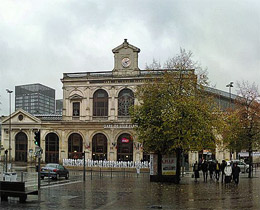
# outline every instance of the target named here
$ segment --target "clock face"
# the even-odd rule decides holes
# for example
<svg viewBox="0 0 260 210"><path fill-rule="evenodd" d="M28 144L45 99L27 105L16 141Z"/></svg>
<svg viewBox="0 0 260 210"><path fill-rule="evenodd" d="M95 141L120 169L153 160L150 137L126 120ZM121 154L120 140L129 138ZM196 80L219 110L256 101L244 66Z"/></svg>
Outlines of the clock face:
<svg viewBox="0 0 260 210"><path fill-rule="evenodd" d="M122 66L125 68L129 67L131 63L131 60L130 59L126 57L127 58L123 58L122 61Z"/></svg>

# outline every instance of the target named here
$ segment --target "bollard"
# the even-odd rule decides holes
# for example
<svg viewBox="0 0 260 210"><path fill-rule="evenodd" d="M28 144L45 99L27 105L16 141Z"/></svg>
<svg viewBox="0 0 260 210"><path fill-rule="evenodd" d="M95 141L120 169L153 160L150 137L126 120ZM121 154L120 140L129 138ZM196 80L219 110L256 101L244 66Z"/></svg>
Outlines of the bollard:
<svg viewBox="0 0 260 210"><path fill-rule="evenodd" d="M112 178L112 166L111 168L111 180Z"/></svg>
<svg viewBox="0 0 260 210"><path fill-rule="evenodd" d="M91 181L92 179L92 166L91 168Z"/></svg>
<svg viewBox="0 0 260 210"><path fill-rule="evenodd" d="M125 177L125 167L124 169L124 179Z"/></svg>
<svg viewBox="0 0 260 210"><path fill-rule="evenodd" d="M137 175L137 179L139 175L140 174L140 170L141 170L139 166L137 166L136 169Z"/></svg>
<svg viewBox="0 0 260 210"><path fill-rule="evenodd" d="M101 167L100 169L100 180L101 178Z"/></svg>

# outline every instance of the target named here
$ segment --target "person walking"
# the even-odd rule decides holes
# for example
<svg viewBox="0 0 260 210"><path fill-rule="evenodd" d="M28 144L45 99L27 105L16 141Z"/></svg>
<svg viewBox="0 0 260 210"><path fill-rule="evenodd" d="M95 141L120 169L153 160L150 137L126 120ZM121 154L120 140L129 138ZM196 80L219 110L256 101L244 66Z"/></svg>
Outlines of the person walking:
<svg viewBox="0 0 260 210"><path fill-rule="evenodd" d="M215 163L212 161L210 161L209 166L208 165L209 169L210 178L212 181L213 177L213 174L215 170Z"/></svg>
<svg viewBox="0 0 260 210"><path fill-rule="evenodd" d="M232 168L229 162L228 162L224 170L225 178L225 184L232 182L231 181L232 172Z"/></svg>
<svg viewBox="0 0 260 210"><path fill-rule="evenodd" d="M208 163L204 160L201 166L201 167L203 174L204 182L207 182L208 172Z"/></svg>
<svg viewBox="0 0 260 210"><path fill-rule="evenodd" d="M221 165L217 162L219 161L216 161L215 168L215 172L216 180L219 181L219 177L221 168Z"/></svg>
<svg viewBox="0 0 260 210"><path fill-rule="evenodd" d="M233 164L232 173L234 182L237 184L239 183L239 179L240 167L237 166L237 163L235 163Z"/></svg>
<svg viewBox="0 0 260 210"><path fill-rule="evenodd" d="M226 161L224 160L223 159L220 167L222 174L221 182L223 183L224 179L224 174L225 176L224 170L226 166Z"/></svg>
<svg viewBox="0 0 260 210"><path fill-rule="evenodd" d="M194 175L195 179L195 182L199 181L197 180L199 177L199 165L197 161L196 161L193 166Z"/></svg>

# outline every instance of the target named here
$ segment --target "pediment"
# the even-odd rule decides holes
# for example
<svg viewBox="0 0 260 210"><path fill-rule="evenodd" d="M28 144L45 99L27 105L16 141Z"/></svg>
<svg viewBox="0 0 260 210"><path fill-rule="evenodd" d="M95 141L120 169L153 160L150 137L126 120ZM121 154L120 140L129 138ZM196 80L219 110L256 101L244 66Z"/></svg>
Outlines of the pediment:
<svg viewBox="0 0 260 210"><path fill-rule="evenodd" d="M127 39L124 39L124 42L120 45L112 50L113 53L119 53L120 50L123 49L129 48L133 50L133 52L138 52L139 54L140 50L140 49L132 45L127 42Z"/></svg>
<svg viewBox="0 0 260 210"><path fill-rule="evenodd" d="M27 112L22 109L19 109L17 110L11 114L11 123L14 124L20 124L18 123L24 124L22 123L34 124L41 123L41 120L38 118ZM9 124L9 122L10 116L8 116L3 119L2 124Z"/></svg>
<svg viewBox="0 0 260 210"><path fill-rule="evenodd" d="M70 98L68 99L73 100L81 100L84 98L80 95L78 94L74 94L68 97Z"/></svg>

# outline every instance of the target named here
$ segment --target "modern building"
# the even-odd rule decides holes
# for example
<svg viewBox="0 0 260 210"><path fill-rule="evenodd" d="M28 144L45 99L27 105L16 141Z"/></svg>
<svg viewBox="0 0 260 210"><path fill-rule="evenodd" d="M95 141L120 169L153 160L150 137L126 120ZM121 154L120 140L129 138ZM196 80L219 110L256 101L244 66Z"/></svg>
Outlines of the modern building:
<svg viewBox="0 0 260 210"><path fill-rule="evenodd" d="M58 115L62 115L63 103L63 99L60 99L56 100L56 109L55 107L56 112L54 112Z"/></svg>
<svg viewBox="0 0 260 210"><path fill-rule="evenodd" d="M32 84L16 86L15 89L15 110L22 109L34 115L35 114L54 114L55 112L55 90L49 87L36 83L38 84Z"/></svg>
<svg viewBox="0 0 260 210"><path fill-rule="evenodd" d="M64 73L61 81L63 84L63 102L62 115L38 114L32 114L22 109L17 109L11 116L12 121L11 140L12 149L11 152L13 160L18 161L29 161L35 149L34 140L34 132L40 131L41 141L40 145L43 149L42 161L47 162L62 162L62 159L69 158L77 159L82 157L82 152L86 151L86 158L96 160L116 160L131 161L148 160L149 156L144 153L142 145L138 142L138 138L135 133L134 126L131 122L129 112L129 107L140 102L135 98L135 93L137 86L142 85L147 78L147 74L157 77L163 74L165 70L140 70L138 66L138 55L140 49L130 44L125 39L122 44L112 50L114 57L114 69L109 71L99 72ZM8 148L9 143L8 128L9 116L2 121L2 139L4 147ZM224 151L216 151L216 158L223 159L229 158L229 154ZM188 161L192 164L198 156L198 152L190 152L187 157ZM229 97L221 96L218 100L229 101ZM194 74L194 70L190 70L184 73L190 73Z"/></svg>

